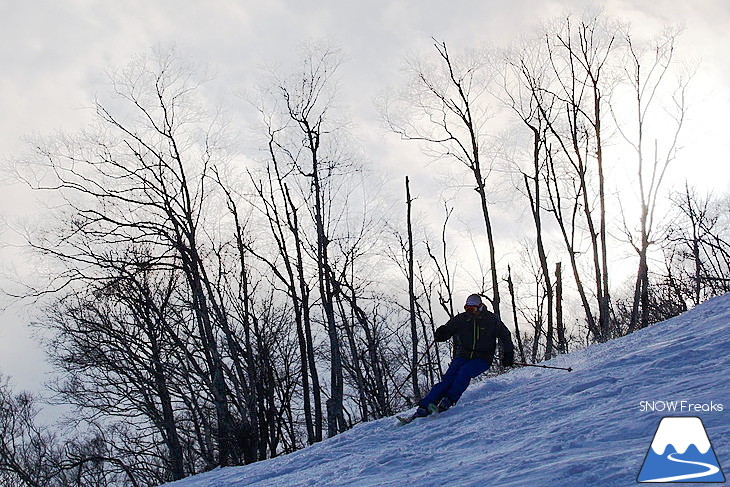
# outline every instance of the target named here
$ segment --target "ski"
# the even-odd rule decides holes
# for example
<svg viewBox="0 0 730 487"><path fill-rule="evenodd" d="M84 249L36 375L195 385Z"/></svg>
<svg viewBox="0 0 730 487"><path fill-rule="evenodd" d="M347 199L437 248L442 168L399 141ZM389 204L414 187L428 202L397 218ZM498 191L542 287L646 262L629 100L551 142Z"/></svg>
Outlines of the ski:
<svg viewBox="0 0 730 487"><path fill-rule="evenodd" d="M396 415L400 425L408 424L412 422L416 419L423 418L429 418L434 419L440 416L441 412L437 410L432 410L432 413L427 416L404 416Z"/></svg>
<svg viewBox="0 0 730 487"><path fill-rule="evenodd" d="M440 414L444 412L434 403L430 403L427 407L430 413L424 416L415 416L417 415L409 416L404 416L396 415L396 417L399 421L401 425L410 424L413 420L421 417L436 418L440 416Z"/></svg>

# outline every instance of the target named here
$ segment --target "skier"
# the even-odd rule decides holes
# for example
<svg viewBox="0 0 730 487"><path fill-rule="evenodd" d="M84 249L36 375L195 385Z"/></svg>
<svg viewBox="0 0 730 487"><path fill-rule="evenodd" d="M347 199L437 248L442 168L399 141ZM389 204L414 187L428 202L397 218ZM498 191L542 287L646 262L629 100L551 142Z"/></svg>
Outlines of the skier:
<svg viewBox="0 0 730 487"><path fill-rule="evenodd" d="M435 330L434 337L436 341L443 342L453 337L455 346L454 356L441 381L433 386L429 393L419 401L418 408L410 419L427 416L433 412L443 412L455 404L469 385L471 379L488 370L494 357L497 338L502 350L501 366L512 367L514 363L514 348L509 330L495 314L487 310L478 294L471 294L466 300L464 313L460 313Z"/></svg>

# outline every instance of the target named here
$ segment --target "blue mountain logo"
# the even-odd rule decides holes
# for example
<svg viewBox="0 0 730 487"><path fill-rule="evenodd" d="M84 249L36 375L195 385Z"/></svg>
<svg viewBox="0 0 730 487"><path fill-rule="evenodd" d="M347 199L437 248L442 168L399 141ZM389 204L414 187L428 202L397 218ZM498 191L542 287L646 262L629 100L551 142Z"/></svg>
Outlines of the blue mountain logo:
<svg viewBox="0 0 730 487"><path fill-rule="evenodd" d="M719 483L725 482L725 478L715 454L704 426L699 417L664 417L659 424L637 479L641 483L686 482Z"/></svg>

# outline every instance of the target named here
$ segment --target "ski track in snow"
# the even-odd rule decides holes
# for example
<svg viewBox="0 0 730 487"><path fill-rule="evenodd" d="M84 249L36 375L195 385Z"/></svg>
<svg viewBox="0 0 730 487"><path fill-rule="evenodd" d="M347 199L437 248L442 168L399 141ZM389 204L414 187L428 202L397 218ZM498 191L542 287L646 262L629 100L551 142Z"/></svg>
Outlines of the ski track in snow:
<svg viewBox="0 0 730 487"><path fill-rule="evenodd" d="M661 417L673 415L701 416L721 465L730 458L730 384L726 379L730 341L730 294L711 300L682 315L617 340L558 357L545 364L574 367L573 373L525 367L471 386L456 406L436 417L420 418L407 425L399 425L395 416L360 424L349 431L294 453L242 467L221 468L166 485L170 487L235 487L434 486L446 485L516 487L539 486L582 487L591 486L612 487L636 485L636 478ZM666 401L724 404L723 412L640 412L640 401Z"/></svg>
<svg viewBox="0 0 730 487"><path fill-rule="evenodd" d="M707 471L703 472L683 475L668 477L654 479L643 481L643 483L675 482L679 480L686 480L700 478L712 475L720 471L720 469L713 465L701 462L683 460L673 457L678 453L672 453L666 457L673 462L696 465L709 469Z"/></svg>

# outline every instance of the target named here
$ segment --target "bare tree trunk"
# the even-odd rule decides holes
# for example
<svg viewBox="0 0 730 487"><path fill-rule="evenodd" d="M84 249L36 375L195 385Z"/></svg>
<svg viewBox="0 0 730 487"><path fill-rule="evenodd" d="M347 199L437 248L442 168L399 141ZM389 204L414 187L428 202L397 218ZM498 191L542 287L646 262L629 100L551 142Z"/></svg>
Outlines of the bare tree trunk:
<svg viewBox="0 0 730 487"><path fill-rule="evenodd" d="M562 265L559 261L556 265L555 275L556 279L555 303L556 307L556 323L558 339L558 352L563 354L568 353L568 348L565 333L565 326L563 320L563 316L562 299L563 295L562 274Z"/></svg>
<svg viewBox="0 0 730 487"><path fill-rule="evenodd" d="M376 338L373 327L367 318L365 311L358 305L354 289L352 289L349 298L349 303L354 312L359 324L365 332L368 353L373 376L375 401L377 405L378 417L383 417L392 414L393 412L387 401L386 394L387 385L384 377L382 361L378 354L378 350L382 348L382 344Z"/></svg>
<svg viewBox="0 0 730 487"><path fill-rule="evenodd" d="M283 263L284 271L280 270L281 265L268 259L249 248L250 252L267 264L272 273L283 283L292 302L299 350L299 369L301 374L303 403L308 445L321 440L321 405L318 401L319 393L317 380L317 388L313 391L310 385L310 365L314 361L306 330L309 323L307 297L310 288L303 284L303 266L301 262L302 254L297 211L291 199L288 188L281 173L275 147L275 143L270 126L269 153L274 170L273 175L277 184L281 202L276 200L271 168L267 166L268 185L266 191L263 182L252 181L263 204L263 209ZM294 240L295 256L291 255L284 229L286 227ZM312 409L312 393L314 393L316 410L320 411L319 416L320 421L313 420ZM238 222L238 213L229 193L229 208L234 208L235 221ZM244 243L239 235L240 258L243 262ZM315 422L320 426L319 435L315 432ZM282 219L278 205L282 205L284 215ZM316 379L317 371L313 370L312 377Z"/></svg>
<svg viewBox="0 0 730 487"><path fill-rule="evenodd" d="M418 381L418 338L416 318L416 300L414 288L414 256L412 226L412 200L410 192L409 179L407 175L405 179L407 214L407 270L409 305L409 318L411 334L411 379L413 391L413 397L417 399L421 397Z"/></svg>
<svg viewBox="0 0 730 487"><path fill-rule="evenodd" d="M440 362L438 352L438 348L433 349L436 343L434 340L429 343L429 330L427 327L427 320L430 325L430 329L434 329L434 319L431 305L433 293L433 281L427 283L424 275L422 266L419 265L418 279L423 293L423 300L426 304L426 308L422 305L418 303L418 319L421 325L421 332L424 339L425 351L427 367L428 382L425 388L429 389L437 382L441 375L435 376L440 369Z"/></svg>
<svg viewBox="0 0 730 487"><path fill-rule="evenodd" d="M366 393L366 386L363 371L363 366L355 339L354 325L354 321L347 316L346 311L342 302L343 295L339 292L336 298L340 315L342 318L342 324L350 351L348 363L349 362L350 375L354 378L355 386L359 400L360 406L361 420L364 422L371 419L371 413L368 406L369 402Z"/></svg>
<svg viewBox="0 0 730 487"><path fill-rule="evenodd" d="M600 320L602 332L605 340L609 339L613 333L610 316L610 299L609 276L606 222L606 206L604 165L603 154L601 124L602 117L601 110L601 91L598 84L598 75L591 76L594 102L594 127L596 143L596 160L598 172L599 192L599 208L600 214L599 233L601 245L601 272L602 280L600 288L601 290L599 297Z"/></svg>
<svg viewBox="0 0 730 487"><path fill-rule="evenodd" d="M292 201L288 188L285 185L285 193L291 212L290 228L294 238L296 254L296 268L301 300L301 306L305 337L308 363L312 381L312 390L314 402L314 419L313 442L320 442L323 437L323 417L320 382L317 367L312 334L311 314L309 303L310 290L304 273L303 246L301 238L297 211Z"/></svg>
<svg viewBox="0 0 730 487"><path fill-rule="evenodd" d="M312 158L313 167L312 178L315 203L314 214L317 238L316 251L318 270L318 276L319 290L325 317L326 327L330 345L330 397L327 402L327 414L328 436L331 437L346 429L343 413L344 388L340 340L335 318L331 274L329 263L328 250L329 240L326 234L322 209L322 196L317 155L313 151ZM310 144L314 142L310 134Z"/></svg>
<svg viewBox="0 0 730 487"><path fill-rule="evenodd" d="M600 341L600 330L593 315L582 280L576 257L576 252L573 240L574 231L569 235L566 222L562 210L562 197L552 160L548 161L548 192L550 193L551 205L551 210L560 229L569 256L574 279L582 306L584 310L589 333L593 335L594 340ZM573 221L578 208L577 204L573 206ZM574 228L574 220L570 226Z"/></svg>
<svg viewBox="0 0 730 487"><path fill-rule="evenodd" d="M534 177L528 177L528 175L523 173L524 184L527 192L536 233L536 241L539 260L547 298L547 324L546 339L545 360L549 360L554 354L554 335L553 306L554 296L543 239L541 214L540 191L541 187L539 175L540 173L540 158L541 146L543 145L539 130L535 126L530 126L533 133L533 159ZM534 186L533 190L530 185L530 178Z"/></svg>
<svg viewBox="0 0 730 487"><path fill-rule="evenodd" d="M500 318L500 307L501 303L499 290L497 269L496 262L496 252L495 248L491 222L486 195L485 181L482 176L477 162L474 173L477 184L477 191L480 197L480 201L486 230L489 252L491 281L492 283L492 304L495 315Z"/></svg>
<svg viewBox="0 0 730 487"><path fill-rule="evenodd" d="M508 289L511 297L511 301L513 313L513 317L515 329L515 334L521 359L523 363L527 362L522 342L522 338L519 329L515 296L514 287L511 275L511 269L508 265Z"/></svg>
<svg viewBox="0 0 730 487"><path fill-rule="evenodd" d="M167 382L167 375L162 367L163 361L160 354L160 348L154 337L154 333L148 333L152 339L150 343L153 361L152 368L153 366L154 381L156 386L162 412L163 428L165 432L164 439L169 451L170 459L170 469L173 480L177 480L181 479L185 476L184 465L183 450L177 428L172 400Z"/></svg>
<svg viewBox="0 0 730 487"><path fill-rule="evenodd" d="M543 318L541 302L541 290L540 280L536 278L534 283L535 285L535 308L533 340L531 354L531 360L533 363L537 361L541 336L543 333Z"/></svg>

